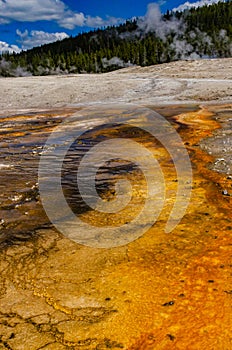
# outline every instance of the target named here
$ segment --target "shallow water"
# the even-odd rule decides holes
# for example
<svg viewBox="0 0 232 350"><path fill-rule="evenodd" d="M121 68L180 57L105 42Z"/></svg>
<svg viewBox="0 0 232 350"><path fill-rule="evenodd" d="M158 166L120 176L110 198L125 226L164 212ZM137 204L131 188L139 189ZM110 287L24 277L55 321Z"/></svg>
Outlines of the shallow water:
<svg viewBox="0 0 232 350"><path fill-rule="evenodd" d="M228 173L212 171L216 158L204 152L199 146L203 138L221 135L220 126L212 115L232 117L231 106L211 107L210 111L193 107L170 106L154 108L169 119L180 133L191 157L193 168L193 185L191 202L185 216L172 233L165 234L164 229L170 209L174 203L177 184L176 174L170 157L162 147L144 134L126 135L138 139L158 156L167 182L167 202L156 224L140 238L125 246L108 249L100 249L81 246L58 233L50 223L41 205L37 182L38 163L42 147L50 132L65 118L73 113L75 109L39 112L31 114L1 117L0 201L1 215L1 265L0 302L1 334L0 347L15 349L85 349L168 349L230 349L232 345L230 330L232 326L231 299L232 293L231 229L231 179ZM126 162L102 168L98 176L99 193L107 199L115 194L112 184L122 171L127 174L134 187L134 197L131 206L125 211L123 216L111 215L112 223L121 223L144 199L143 186L144 178L134 165ZM84 206L80 209L76 201L80 197L72 187L72 159L84 150L83 141L68 154L63 180L70 202L85 221L97 223L100 227L106 223L106 215L97 213ZM209 152L210 141L214 146L214 138L205 140ZM115 129L104 132L112 137ZM95 140L100 136L96 132Z"/></svg>
<svg viewBox="0 0 232 350"><path fill-rule="evenodd" d="M21 115L2 116L0 120L1 124L0 155L0 187L1 227L1 243L26 239L34 235L34 231L38 228L45 225L51 227L50 223L45 214L40 201L38 185L38 172L39 160L42 153L44 144L52 131L56 127L66 118L79 109L72 108L72 109L53 111L35 112ZM76 185L76 174L79 160L86 152L100 141L120 137L133 139L148 144L157 142L153 139L149 139L147 134L137 129L106 125L105 131L95 128L91 133L89 132L73 144L65 158L62 170L63 173L62 180L63 189L69 204L75 213L81 213L89 210L81 198ZM137 168L137 176L140 176L138 167L134 164L123 161L121 162L117 161L117 164L110 163L99 169L96 185L98 192L103 196L107 189L108 195L114 191L113 187L117 178L124 173L130 174ZM196 110L196 106L176 106L156 109L171 121L172 117L176 114L182 111ZM185 128L185 125L176 123L178 129ZM96 118L95 123L99 120ZM132 180L133 176L129 179Z"/></svg>

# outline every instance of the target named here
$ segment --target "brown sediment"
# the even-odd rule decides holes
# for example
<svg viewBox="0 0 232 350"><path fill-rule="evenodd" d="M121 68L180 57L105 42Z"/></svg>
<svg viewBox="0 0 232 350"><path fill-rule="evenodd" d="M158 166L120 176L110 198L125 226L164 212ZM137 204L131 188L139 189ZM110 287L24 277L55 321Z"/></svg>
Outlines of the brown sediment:
<svg viewBox="0 0 232 350"><path fill-rule="evenodd" d="M232 295L232 272L231 249L232 244L231 197L223 194L223 189L231 189L231 181L226 174L214 172L207 166L214 161L213 155L206 154L199 146L201 139L212 136L221 126L212 118L215 110L202 107L198 110L176 113L177 107L169 107L165 114L174 121L189 152L193 166L193 185L191 202L185 216L172 233L165 234L164 229L170 210L175 200L176 175L168 153L156 144L154 152L160 156L160 161L167 183L168 201L157 222L144 236L124 247L105 250L83 247L61 236L51 227L40 227L41 223L48 224L38 199L32 199L31 187L35 184L38 154L33 161L34 169L30 174L24 173L17 186L25 189L25 181L30 182L28 191L32 201L19 203L25 212L26 205L31 219L22 224L22 218L17 217L21 225L17 231L18 241L1 252L0 321L0 346L15 349L82 349L86 350L113 349L141 350L180 349L230 349L232 345L231 329L232 325L231 299ZM9 195L16 185L17 176L7 169L5 175L15 180L8 187ZM34 236L27 235L22 245L20 241L20 231L23 227L26 232L32 230ZM91 212L81 214L88 220L99 220L103 219ZM37 131L34 136L27 135L25 141L29 145L33 138L38 139ZM136 190L134 202L138 204L142 190ZM143 143L151 149L155 147L152 141L144 139ZM43 130L42 140L51 128L47 125ZM6 186L8 177L4 177L1 184ZM9 199L4 198L4 205L12 203ZM135 179L144 182L140 176ZM225 111L231 106L224 106ZM3 137L12 138L8 134Z"/></svg>

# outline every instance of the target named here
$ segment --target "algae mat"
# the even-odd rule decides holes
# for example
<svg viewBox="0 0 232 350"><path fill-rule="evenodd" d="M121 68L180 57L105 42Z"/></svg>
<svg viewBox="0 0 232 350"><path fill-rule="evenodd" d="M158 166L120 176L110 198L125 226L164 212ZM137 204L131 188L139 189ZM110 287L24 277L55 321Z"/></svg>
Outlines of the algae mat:
<svg viewBox="0 0 232 350"><path fill-rule="evenodd" d="M193 184L191 201L187 211L181 222L170 235L165 234L164 229L169 207L173 204L177 182L173 166L167 153L142 135L144 144L148 147L159 151L161 164L168 183L167 188L170 199L155 225L139 239L123 247L104 249L91 248L79 245L62 236L50 223L41 205L37 181L38 161L46 138L56 125L76 111L75 107L53 111L44 111L1 117L1 166L0 170L1 202L1 245L0 322L0 349L50 350L69 349L99 350L108 349L216 349L232 349L232 314L231 309L232 287L232 270L231 251L232 247L231 198L232 189L231 185L230 150L231 144L229 123L232 116L231 105L203 108L174 106L153 108L168 118L179 132L190 155L193 168ZM90 220L101 220L85 210L79 214ZM135 175L136 183L144 180L132 169L129 173L130 179ZM106 188L103 195L111 196L111 189ZM217 160L222 158L226 161L219 168ZM140 188L134 198L140 198Z"/></svg>

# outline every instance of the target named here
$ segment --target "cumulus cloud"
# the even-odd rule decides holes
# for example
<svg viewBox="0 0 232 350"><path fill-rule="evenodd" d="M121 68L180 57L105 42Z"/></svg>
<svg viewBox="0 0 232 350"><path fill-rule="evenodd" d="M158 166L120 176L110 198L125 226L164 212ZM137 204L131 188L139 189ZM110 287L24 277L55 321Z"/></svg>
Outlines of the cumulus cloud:
<svg viewBox="0 0 232 350"><path fill-rule="evenodd" d="M66 11L65 16L57 21L60 26L64 28L71 29L71 30L78 26L81 27L85 26L93 28L97 28L107 26L116 25L125 21L121 18L117 18L108 16L107 15L105 19L101 17L97 16L93 17L88 15L86 16L82 13L74 13L71 11Z"/></svg>
<svg viewBox="0 0 232 350"><path fill-rule="evenodd" d="M0 18L1 18L10 22L13 20L18 21L27 21L31 22L39 20L59 20L65 11L66 7L62 1L58 0L0 0Z"/></svg>
<svg viewBox="0 0 232 350"><path fill-rule="evenodd" d="M93 17L85 15L81 12L80 13L72 11L63 1L59 0L0 0L0 24L6 23L10 23L12 21L17 21L22 22L26 21L30 22L41 21L54 21L58 23L61 27L69 29L73 29L78 26L80 27L87 26L95 28L95 27L111 25L117 24L124 20L120 19L122 18L108 17L104 19L100 17Z"/></svg>
<svg viewBox="0 0 232 350"><path fill-rule="evenodd" d="M16 45L11 45L6 42L2 41L0 41L0 54L3 53L7 53L5 52L11 53L16 52L14 53L18 53L22 50Z"/></svg>
<svg viewBox="0 0 232 350"><path fill-rule="evenodd" d="M224 0L199 0L201 1L191 2L188 1L183 4L179 5L179 6L173 9L173 11L180 11L180 12L185 10L188 9L200 7L207 5L211 5L219 2Z"/></svg>
<svg viewBox="0 0 232 350"><path fill-rule="evenodd" d="M34 30L29 33L27 29L23 32L21 32L18 28L16 32L19 37L18 43L19 42L20 42L22 49L29 49L33 47L43 45L41 44L46 44L67 38L69 36L64 32L62 32L50 33L42 31L38 31Z"/></svg>
<svg viewBox="0 0 232 350"><path fill-rule="evenodd" d="M69 11L67 12L66 12L65 16L64 16L57 21L60 26L64 28L72 30L73 29L76 27L82 27L85 25L86 19L84 14L82 13L74 13L70 11Z"/></svg>
<svg viewBox="0 0 232 350"><path fill-rule="evenodd" d="M89 27L100 27L107 26L116 25L124 21L122 18L117 18L109 16L105 16L107 17L104 19L98 16L94 17L91 16L87 16L86 19L86 25Z"/></svg>

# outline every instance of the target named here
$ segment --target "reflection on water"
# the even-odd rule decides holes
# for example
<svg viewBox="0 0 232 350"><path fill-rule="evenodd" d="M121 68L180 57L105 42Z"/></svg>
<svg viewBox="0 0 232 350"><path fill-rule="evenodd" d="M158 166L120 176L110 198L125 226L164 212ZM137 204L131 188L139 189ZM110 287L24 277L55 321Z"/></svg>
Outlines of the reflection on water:
<svg viewBox="0 0 232 350"><path fill-rule="evenodd" d="M91 131L84 134L73 143L69 149L65 157L62 168L62 181L61 179L64 194L67 201L74 213L80 214L91 209L83 200L80 194L77 181L77 173L80 162L88 151L100 142L117 137L124 138L135 138L135 134L133 129L130 129L130 132L125 132L126 127L121 130L119 125L109 125L103 128L102 132L99 131L99 127L93 128ZM126 176L136 171L139 172L138 166L128 161L121 159L111 159L102 164L98 162L96 157L93 164L89 164L89 169L98 169L95 185L99 197L111 199L115 193L115 184L120 177ZM84 173L85 179L91 178L91 173Z"/></svg>
<svg viewBox="0 0 232 350"><path fill-rule="evenodd" d="M1 217L2 222L1 229L1 242L19 241L27 239L33 236L33 232L36 228L49 224L40 204L38 192L38 178L37 180L39 158L45 141L54 126L56 126L62 119L57 113L53 114L47 113L44 114L36 113L25 115L1 116L0 159L0 195Z"/></svg>

